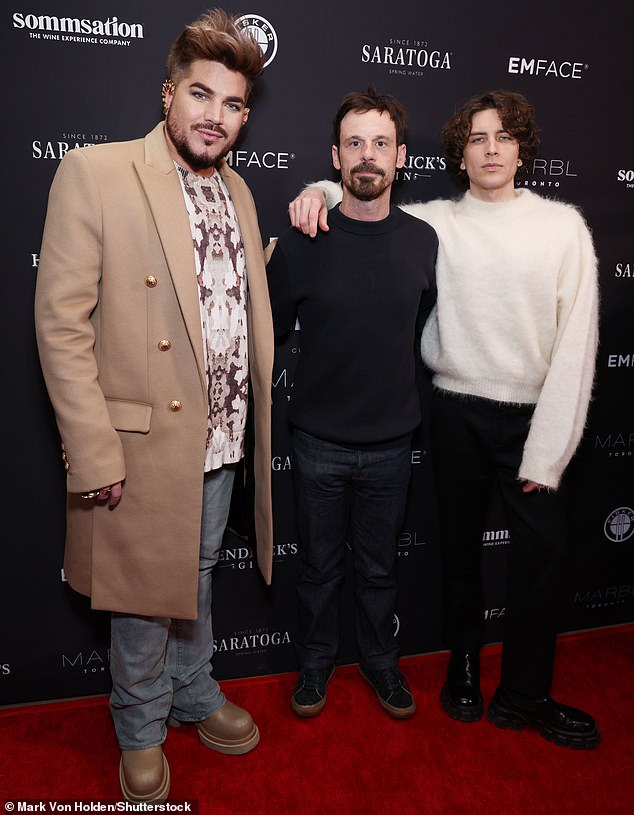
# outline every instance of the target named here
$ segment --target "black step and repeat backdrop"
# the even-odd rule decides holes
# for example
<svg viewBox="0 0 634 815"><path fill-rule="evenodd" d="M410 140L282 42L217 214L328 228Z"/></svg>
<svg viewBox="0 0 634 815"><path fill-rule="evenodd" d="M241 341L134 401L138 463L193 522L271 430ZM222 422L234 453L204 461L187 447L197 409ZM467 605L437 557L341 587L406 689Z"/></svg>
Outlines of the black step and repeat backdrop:
<svg viewBox="0 0 634 815"><path fill-rule="evenodd" d="M632 382L634 371L634 126L633 9L627 0L596 2L469 3L426 0L287 2L283 0L248 0L224 5L258 37L269 64L253 97L250 120L229 159L254 191L265 244L287 226L287 203L307 180L332 177L329 122L343 95L371 84L402 99L410 113L408 157L395 190L397 201L422 200L458 193L446 171L439 136L440 126L466 97L493 88L511 88L526 94L535 103L542 131L541 152L524 183L533 190L580 205L593 231L601 267L602 323L596 392L584 441L572 465L572 551L567 583L562 589L563 631L619 624L633 619L634 483L634 419ZM160 91L168 48L180 29L207 8L196 0L82 0L16 0L3 12L4 186L2 297L4 421L0 673L0 705L108 692L109 618L67 587L62 569L65 483L56 428L39 369L33 329L32 304L48 188L63 153L80 146L140 137L160 118ZM273 468L275 519L275 556L272 588L263 586L248 542L228 532L214 590L217 677L226 678L294 671L295 579L298 547L291 488L291 461L286 415L301 338L297 331L278 352L274 374ZM400 600L395 625L403 655L440 650L437 522L427 449L426 427L421 429L413 449L411 498L399 545ZM493 501L483 542L486 574L488 642L499 640L504 620L504 575L509 536L501 507ZM342 601L342 662L355 662L351 592L347 586ZM461 492L457 482L455 512L461 512Z"/></svg>

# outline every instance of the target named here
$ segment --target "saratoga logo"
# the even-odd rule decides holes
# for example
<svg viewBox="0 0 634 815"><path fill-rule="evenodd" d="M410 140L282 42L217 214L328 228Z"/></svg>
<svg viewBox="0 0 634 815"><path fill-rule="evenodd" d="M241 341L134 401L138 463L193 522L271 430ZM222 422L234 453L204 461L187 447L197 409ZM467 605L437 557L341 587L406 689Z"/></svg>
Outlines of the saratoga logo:
<svg viewBox="0 0 634 815"><path fill-rule="evenodd" d="M264 629L258 629L254 632L249 631L237 632L233 635L214 640L214 652L220 653L225 652L238 652L242 655L264 653L272 647L277 647L291 643L289 631L278 631L270 632Z"/></svg>
<svg viewBox="0 0 634 815"><path fill-rule="evenodd" d="M614 276L617 278L634 278L634 263L629 263L617 262L615 266L615 271Z"/></svg>
<svg viewBox="0 0 634 815"><path fill-rule="evenodd" d="M120 21L117 16L109 17L105 20L92 20L84 18L61 17L53 15L38 15L31 13L14 12L13 17L13 28L27 30L31 38L53 40L65 42L76 42L109 45L118 45L129 46L132 39L144 39L144 29L142 24Z"/></svg>
<svg viewBox="0 0 634 815"><path fill-rule="evenodd" d="M253 37L258 43L265 57L264 67L268 66L274 59L276 55L278 46L278 38L275 30L269 21L263 17L255 14L247 14L238 18L237 23L240 28L246 33Z"/></svg>
<svg viewBox="0 0 634 815"><path fill-rule="evenodd" d="M61 138L54 140L50 140L34 139L31 143L31 158L38 160L44 159L60 161L69 150L93 146L98 143L108 141L108 137L104 134L91 134L70 132L68 133L63 133Z"/></svg>
<svg viewBox="0 0 634 815"><path fill-rule="evenodd" d="M406 76L423 76L423 68L435 70L451 70L451 52L430 48L428 41L416 39L390 38L387 45L371 44L367 43L362 45L361 58L362 63L378 64L390 66L389 73Z"/></svg>

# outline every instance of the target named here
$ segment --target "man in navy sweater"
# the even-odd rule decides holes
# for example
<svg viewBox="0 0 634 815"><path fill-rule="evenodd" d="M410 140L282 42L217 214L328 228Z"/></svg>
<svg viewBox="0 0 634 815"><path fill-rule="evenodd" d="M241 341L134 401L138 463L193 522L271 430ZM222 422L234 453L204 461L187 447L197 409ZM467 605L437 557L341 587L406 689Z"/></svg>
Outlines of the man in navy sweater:
<svg viewBox="0 0 634 815"><path fill-rule="evenodd" d="M438 240L432 227L390 205L391 189L397 168L404 165L406 112L398 101L369 87L368 92L347 94L334 118L332 160L342 179L344 200L329 213L330 229L312 238L291 228L278 239L267 269L276 337L285 337L300 320L302 352L297 367L289 416L293 431L293 473L300 547L298 587L299 635L296 643L301 675L292 695L292 709L301 717L317 716L325 704L327 684L334 672L339 637L339 593L344 577L345 541L352 546L355 576L356 632L361 674L372 686L382 707L393 717L404 720L415 713L415 702L398 665L398 646L392 629L397 596L396 573L397 542L404 516L410 474L412 433L422 420L415 362L420 334L436 298L435 267Z"/></svg>

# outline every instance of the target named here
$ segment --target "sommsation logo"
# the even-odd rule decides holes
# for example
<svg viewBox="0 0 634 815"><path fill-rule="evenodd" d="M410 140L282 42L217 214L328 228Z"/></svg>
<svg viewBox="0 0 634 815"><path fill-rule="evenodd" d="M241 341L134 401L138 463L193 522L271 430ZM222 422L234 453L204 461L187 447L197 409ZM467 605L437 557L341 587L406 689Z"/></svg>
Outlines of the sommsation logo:
<svg viewBox="0 0 634 815"><path fill-rule="evenodd" d="M617 181L625 184L626 188L634 189L634 169L619 169L617 172Z"/></svg>
<svg viewBox="0 0 634 815"><path fill-rule="evenodd" d="M63 42L103 45L129 46L134 39L144 39L144 26L139 22L130 23L115 16L102 20L93 20L86 18L66 17L54 15L14 12L12 18L14 29L27 31L30 38Z"/></svg>
<svg viewBox="0 0 634 815"><path fill-rule="evenodd" d="M264 55L265 59L264 67L269 66L276 56L278 45L278 39L276 31L267 19L257 14L246 14L238 18L237 23L240 28L255 39L258 43Z"/></svg>
<svg viewBox="0 0 634 815"><path fill-rule="evenodd" d="M502 546L510 544L510 533L508 529L500 529L496 530L487 530L483 533L482 542L483 547L493 547Z"/></svg>

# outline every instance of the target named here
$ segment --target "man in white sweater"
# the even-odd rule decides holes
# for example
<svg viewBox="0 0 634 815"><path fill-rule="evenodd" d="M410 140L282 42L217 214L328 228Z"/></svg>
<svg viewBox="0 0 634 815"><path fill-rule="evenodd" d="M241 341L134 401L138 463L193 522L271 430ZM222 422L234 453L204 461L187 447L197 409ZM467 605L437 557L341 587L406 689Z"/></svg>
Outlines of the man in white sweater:
<svg viewBox="0 0 634 815"><path fill-rule="evenodd" d="M441 130L449 169L469 187L463 198L408 205L404 209L434 226L440 240L437 264L438 300L422 335L422 357L433 374L432 451L439 508L443 570L443 634L451 653L446 681L441 691L441 705L452 718L467 722L480 720L484 708L479 679L479 653L485 629L481 563L482 539L492 488L498 483L511 533L506 592L506 613L500 685L488 707L488 721L517 731L528 725L559 745L593 749L600 741L593 717L550 698L557 630L557 609L567 551L567 505L564 473L582 435L592 388L598 333L597 263L590 232L576 208L540 197L526 188L516 190L515 177L537 155L538 137L533 108L523 96L504 90L469 99ZM289 207L292 224L310 234L327 227L326 208L341 197L339 185L321 181L304 191Z"/></svg>

